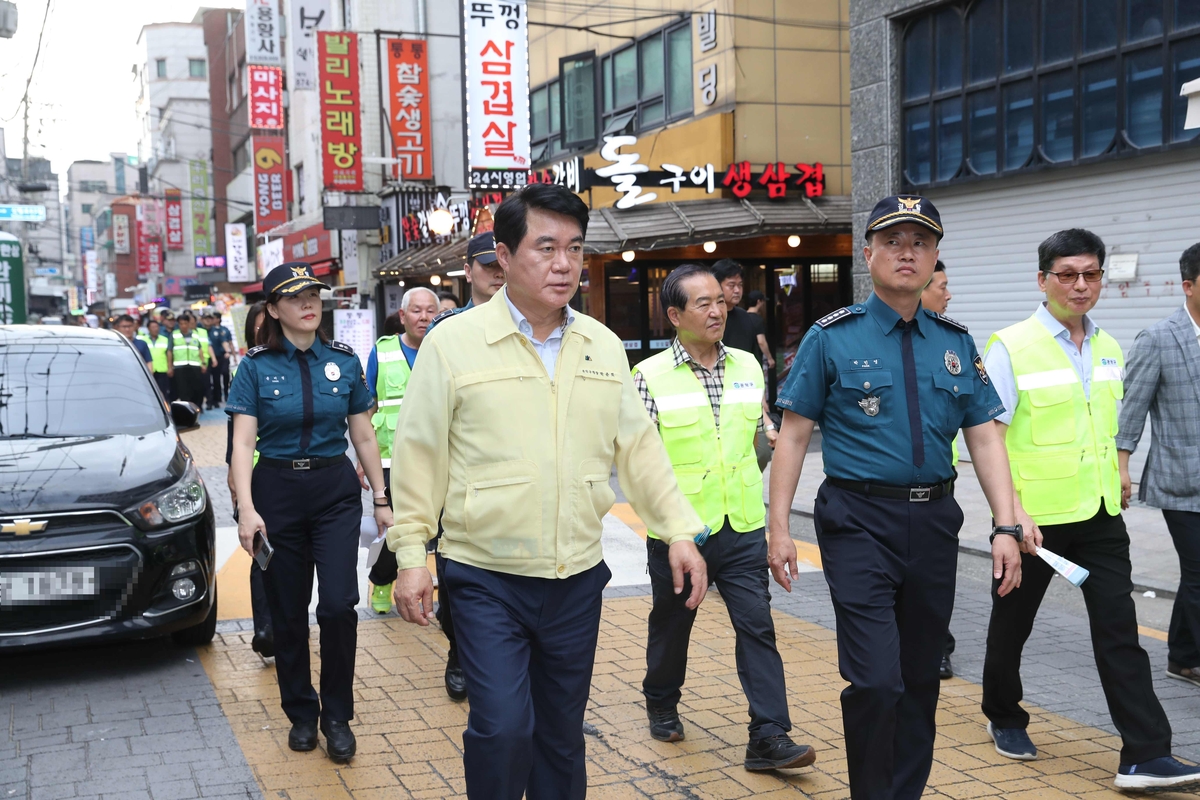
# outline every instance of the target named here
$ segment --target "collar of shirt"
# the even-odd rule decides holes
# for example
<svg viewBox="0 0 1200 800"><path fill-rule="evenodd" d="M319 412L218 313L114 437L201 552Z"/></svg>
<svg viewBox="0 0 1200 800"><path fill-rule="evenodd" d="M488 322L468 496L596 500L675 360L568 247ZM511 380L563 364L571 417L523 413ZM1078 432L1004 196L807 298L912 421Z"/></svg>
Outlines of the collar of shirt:
<svg viewBox="0 0 1200 800"><path fill-rule="evenodd" d="M868 314L879 326L882 333L886 336L897 330L897 323L902 319L900 314L890 307L873 292L867 299L864 304ZM924 337L928 332L926 327L934 322L923 312L923 308L918 303L917 312L914 317L916 321L916 331Z"/></svg>
<svg viewBox="0 0 1200 800"><path fill-rule="evenodd" d="M699 366L707 371L712 371L705 367L694 359L682 345L677 336L672 342L671 346L674 358L674 366L677 367L685 363L689 363ZM718 356L714 369L718 366L722 365L726 359L726 349L722 342L717 342L717 348Z"/></svg>
<svg viewBox="0 0 1200 800"><path fill-rule="evenodd" d="M505 287L503 295L514 324L518 331L537 344L543 344L557 338L561 338L565 335L566 329L575 321L575 311L568 305L564 307L563 323L548 335L544 341L539 341L534 338L532 326L526 318L512 302Z"/></svg>
<svg viewBox="0 0 1200 800"><path fill-rule="evenodd" d="M319 336L314 339L314 341L308 352L316 359L322 358L325 346ZM284 352L289 361L295 360L296 354L300 351L285 337L283 337Z"/></svg>
<svg viewBox="0 0 1200 800"><path fill-rule="evenodd" d="M1194 332L1198 339L1200 339L1200 325L1192 315L1185 301L1184 310L1192 324Z"/></svg>
<svg viewBox="0 0 1200 800"><path fill-rule="evenodd" d="M1043 302L1037 308L1035 316L1042 325L1056 338L1070 339L1070 332L1061 322L1054 317L1048 309L1047 305ZM1098 329L1085 313L1083 320L1085 340L1090 340L1096 333Z"/></svg>

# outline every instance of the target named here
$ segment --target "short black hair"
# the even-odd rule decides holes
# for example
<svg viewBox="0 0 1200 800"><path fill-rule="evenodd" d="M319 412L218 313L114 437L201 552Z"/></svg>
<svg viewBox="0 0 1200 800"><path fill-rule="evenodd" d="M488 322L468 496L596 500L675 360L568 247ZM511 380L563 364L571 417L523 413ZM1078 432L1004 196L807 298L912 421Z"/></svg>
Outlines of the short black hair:
<svg viewBox="0 0 1200 800"><path fill-rule="evenodd" d="M400 310L387 316L384 321L383 328L383 336L393 336L403 333L404 329Z"/></svg>
<svg viewBox="0 0 1200 800"><path fill-rule="evenodd" d="M713 270L702 264L688 263L679 266L672 270L663 281L660 290L660 303L665 315L669 308L676 308L682 311L686 309L689 297L681 285L683 281L693 276L702 274L715 275Z"/></svg>
<svg viewBox="0 0 1200 800"><path fill-rule="evenodd" d="M1196 282L1198 277L1200 277L1200 243L1196 243L1185 250L1180 257L1180 270L1182 280Z"/></svg>
<svg viewBox="0 0 1200 800"><path fill-rule="evenodd" d="M453 292L447 291L441 291L437 293L439 300L449 300L454 302L456 306L460 305L459 299Z"/></svg>
<svg viewBox="0 0 1200 800"><path fill-rule="evenodd" d="M935 264L934 273L946 272L946 268L944 262L939 259Z"/></svg>
<svg viewBox="0 0 1200 800"><path fill-rule="evenodd" d="M732 259L727 258L719 260L713 264L711 271L719 283L723 283L724 281L733 277L743 277L744 271L741 264Z"/></svg>
<svg viewBox="0 0 1200 800"><path fill-rule="evenodd" d="M1043 241L1038 248L1039 271L1046 272L1052 269L1057 259L1082 255L1094 255L1098 258L1099 266L1103 267L1105 259L1105 246L1101 238L1091 231L1076 228L1063 230L1053 234Z"/></svg>
<svg viewBox="0 0 1200 800"><path fill-rule="evenodd" d="M117 316L113 324L118 325L128 322L130 323L137 324L133 317L128 314L122 314Z"/></svg>
<svg viewBox="0 0 1200 800"><path fill-rule="evenodd" d="M758 290L753 290L746 295L746 302L748 306L752 306L757 305L757 303L766 299L764 293Z"/></svg>
<svg viewBox="0 0 1200 800"><path fill-rule="evenodd" d="M498 208L494 217L494 237L496 242L505 244L510 252L516 252L527 231L527 213L529 209L537 209L570 217L576 220L580 227L581 236L586 237L589 215L587 205L564 185L538 183L529 185L505 199Z"/></svg>
<svg viewBox="0 0 1200 800"><path fill-rule="evenodd" d="M177 316L177 321L183 321L185 320L195 322L195 317L189 312L186 311Z"/></svg>

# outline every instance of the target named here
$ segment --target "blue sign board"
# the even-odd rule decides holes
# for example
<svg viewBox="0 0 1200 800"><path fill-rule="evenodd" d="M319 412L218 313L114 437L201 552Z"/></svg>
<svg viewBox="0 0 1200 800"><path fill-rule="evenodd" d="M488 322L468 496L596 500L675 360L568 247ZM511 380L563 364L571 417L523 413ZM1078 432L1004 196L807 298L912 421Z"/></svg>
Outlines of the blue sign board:
<svg viewBox="0 0 1200 800"><path fill-rule="evenodd" d="M85 253L87 251L95 248L95 243L94 228L90 226L85 226L80 228L81 246L81 252Z"/></svg>
<svg viewBox="0 0 1200 800"><path fill-rule="evenodd" d="M34 269L34 274L38 276L52 277L61 275L61 269L58 267L39 267Z"/></svg>
<svg viewBox="0 0 1200 800"><path fill-rule="evenodd" d="M42 205L0 204L0 221L43 222L47 219L46 207Z"/></svg>

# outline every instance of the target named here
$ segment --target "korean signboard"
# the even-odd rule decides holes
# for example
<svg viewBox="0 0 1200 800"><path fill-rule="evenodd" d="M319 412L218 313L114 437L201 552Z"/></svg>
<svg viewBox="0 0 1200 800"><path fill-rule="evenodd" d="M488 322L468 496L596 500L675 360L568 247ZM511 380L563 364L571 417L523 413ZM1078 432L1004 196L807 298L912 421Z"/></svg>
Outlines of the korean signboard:
<svg viewBox="0 0 1200 800"><path fill-rule="evenodd" d="M464 235L469 231L472 216L469 199L446 198L450 191L444 187L437 189L425 187L405 187L391 194L383 197L380 205L381 263L385 262L409 248L445 243ZM429 213L440 208L449 211L453 219L453 225L450 231L442 236L433 233L428 224Z"/></svg>
<svg viewBox="0 0 1200 800"><path fill-rule="evenodd" d="M144 205L139 204L135 208L135 230L137 251L136 256L137 274L139 278L144 278L152 274L153 265L149 247L150 240L148 210Z"/></svg>
<svg viewBox="0 0 1200 800"><path fill-rule="evenodd" d="M254 215L256 232L263 233L288 221L284 190L285 171L284 158L284 140L282 136L253 136L252 141L254 164Z"/></svg>
<svg viewBox="0 0 1200 800"><path fill-rule="evenodd" d="M159 236L149 236L147 240L146 250L149 269L151 275L163 274L163 256L161 240Z"/></svg>
<svg viewBox="0 0 1200 800"><path fill-rule="evenodd" d="M129 219L128 215L124 214L113 214L112 218L112 222L114 250L114 254L127 255L130 253L130 242Z"/></svg>
<svg viewBox="0 0 1200 800"><path fill-rule="evenodd" d="M206 161L193 160L189 162L189 179L193 252L202 254L214 252L215 244L211 235L211 202L207 199L209 195L208 166Z"/></svg>
<svg viewBox="0 0 1200 800"><path fill-rule="evenodd" d="M509 188L524 185L530 162L527 9L525 0L464 1L464 46L466 57L467 122L468 132L468 185L473 188Z"/></svg>
<svg viewBox="0 0 1200 800"><path fill-rule="evenodd" d="M227 268L226 258L222 255L201 255L195 257L194 263L196 271L209 270L223 270Z"/></svg>
<svg viewBox="0 0 1200 800"><path fill-rule="evenodd" d="M181 191L177 189L167 189L165 193L166 199L165 203L166 221L166 245L168 250L182 250L184 246L183 212L182 208Z"/></svg>
<svg viewBox="0 0 1200 800"><path fill-rule="evenodd" d="M83 269L87 303L90 305L95 302L98 291L98 260L97 251L92 248L84 252L84 260Z"/></svg>
<svg viewBox="0 0 1200 800"><path fill-rule="evenodd" d="M282 239L276 239L259 246L256 250L259 274L265 276L274 268L284 263L284 244Z"/></svg>
<svg viewBox="0 0 1200 800"><path fill-rule="evenodd" d="M364 370L376 341L375 332L375 311L366 309L335 309L333 313L334 321L334 339L351 346L362 361Z"/></svg>
<svg viewBox="0 0 1200 800"><path fill-rule="evenodd" d="M43 222L47 219L46 207L42 205L22 204L0 204L0 221Z"/></svg>
<svg viewBox="0 0 1200 800"><path fill-rule="evenodd" d="M93 226L84 226L80 228L80 236L81 252L95 249L95 231Z"/></svg>
<svg viewBox="0 0 1200 800"><path fill-rule="evenodd" d="M277 7L277 0L247 0L246 5L245 31L246 39L246 59L248 64L263 64L283 67L283 62L280 39L279 18Z"/></svg>
<svg viewBox="0 0 1200 800"><path fill-rule="evenodd" d="M361 160L361 148L358 43L356 34L348 32L317 32L320 73L320 105L323 159L323 186L328 189L346 191L361 191L363 187L363 166Z"/></svg>
<svg viewBox="0 0 1200 800"><path fill-rule="evenodd" d="M317 29L328 29L330 25L330 0L295 0L291 3L290 18L289 44L292 54L292 63L290 68L291 86L292 90L313 90L317 88L317 50L314 34Z"/></svg>
<svg viewBox="0 0 1200 800"><path fill-rule="evenodd" d="M0 324L22 324L26 322L26 303L22 245L16 236L0 230Z"/></svg>
<svg viewBox="0 0 1200 800"><path fill-rule="evenodd" d="M393 158L400 160L394 167L394 177L416 180L430 180L433 176L427 42L422 39L392 39L387 41L389 91Z"/></svg>
<svg viewBox="0 0 1200 800"><path fill-rule="evenodd" d="M254 278L250 266L246 236L246 227L244 223L226 223L225 228L225 247L227 260L228 282L251 282Z"/></svg>
<svg viewBox="0 0 1200 800"><path fill-rule="evenodd" d="M249 111L250 127L256 129L275 130L282 129L284 123L283 102L283 85L282 70L277 67L250 65L248 69L249 95Z"/></svg>

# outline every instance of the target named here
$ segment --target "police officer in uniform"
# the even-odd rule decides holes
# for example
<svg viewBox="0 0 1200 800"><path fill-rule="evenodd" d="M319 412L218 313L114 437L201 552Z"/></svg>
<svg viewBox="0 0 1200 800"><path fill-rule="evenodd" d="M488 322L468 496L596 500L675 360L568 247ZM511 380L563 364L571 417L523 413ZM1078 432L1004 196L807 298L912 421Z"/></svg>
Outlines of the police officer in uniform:
<svg viewBox="0 0 1200 800"><path fill-rule="evenodd" d="M202 337L194 330L195 320L191 313L185 312L178 317L178 328L172 332L170 347L168 351L168 373L171 377L174 395L174 399L193 403L199 408L203 409L206 392L206 378L209 355L207 337Z"/></svg>
<svg viewBox="0 0 1200 800"><path fill-rule="evenodd" d="M238 539L248 552L254 553L256 533L271 543L275 553L264 575L274 634L277 673L283 710L292 723L288 747L299 752L315 749L319 722L330 759L343 762L354 755L357 743L348 723L354 717L353 686L356 643L358 588L357 567L361 513L360 485L346 452L346 428L375 495L374 517L382 532L391 524L392 514L384 495L382 469L369 412L371 400L359 360L348 345L326 341L320 330L322 307L319 289L328 287L315 277L309 264L294 262L273 269L263 281L267 314L259 337L263 344L248 351L237 371L225 411L234 418L232 469L239 509ZM320 627L321 683L319 696L310 683L308 611L315 565L318 588L317 620ZM252 467L255 448L262 454Z"/></svg>
<svg viewBox="0 0 1200 800"><path fill-rule="evenodd" d="M711 533L697 543L708 568L708 577L718 585L735 631L737 672L749 703L750 725L744 767L753 771L804 767L816 761L813 747L796 744L786 735L791 728L782 660L777 649L771 613L762 481L754 446L756 435L764 433L763 397L765 382L762 368L754 354L722 345L726 316L725 296L711 269L691 263L674 269L663 282L660 297L664 312L678 333L669 348L639 363L633 370L635 386L661 435L679 485ZM676 742L685 736L677 709L685 677L689 639L696 614L674 590L666 546L653 531L648 531L647 545L653 604L649 617L646 676L643 683L652 738Z"/></svg>
<svg viewBox="0 0 1200 800"><path fill-rule="evenodd" d="M155 381L164 399L168 401L172 399L171 382L168 372L168 353L170 349L170 339L165 335L161 333L161 324L152 318L147 321L146 334L139 334L138 338L145 342L150 350L152 358L152 373Z"/></svg>
<svg viewBox="0 0 1200 800"><path fill-rule="evenodd" d="M1011 480L1003 443L992 420L1004 411L964 325L921 307L919 298L932 277L943 232L938 210L923 196L893 196L880 201L869 216L864 253L875 291L863 302L822 317L805 337L776 404L785 411L770 480L769 562L776 580L788 591L796 577L796 550L789 533L789 512L814 424L822 426L825 479L815 501L815 526L836 620L840 671L850 684L841 697L851 798L855 800L916 800L923 792L932 764L940 663L954 601L959 531L964 516L953 497L952 439L962 427L982 486L997 523L992 535L993 571L1005 596L1020 582L1019 529L1014 523Z"/></svg>

